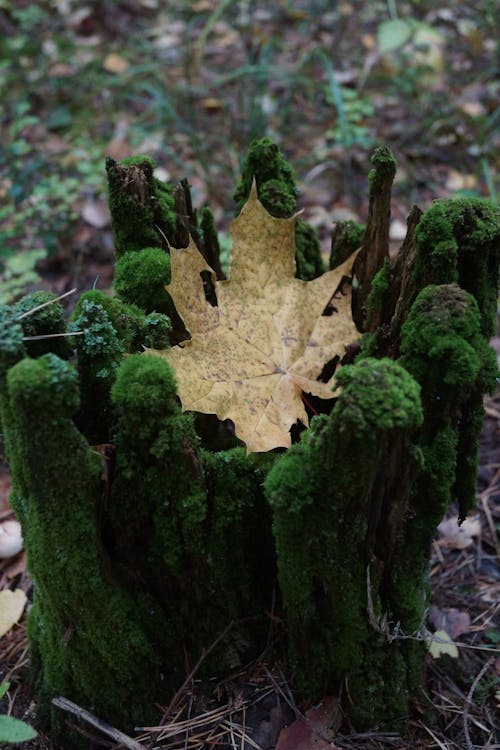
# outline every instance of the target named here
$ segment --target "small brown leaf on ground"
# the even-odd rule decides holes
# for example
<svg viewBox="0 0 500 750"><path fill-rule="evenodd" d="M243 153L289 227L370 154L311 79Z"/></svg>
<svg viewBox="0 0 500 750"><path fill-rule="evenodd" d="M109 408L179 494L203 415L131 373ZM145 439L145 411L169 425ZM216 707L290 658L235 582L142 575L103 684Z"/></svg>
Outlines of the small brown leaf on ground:
<svg viewBox="0 0 500 750"><path fill-rule="evenodd" d="M439 543L450 549L465 549L473 543L473 537L479 536L481 529L481 525L478 517L465 519L461 526L458 525L458 516L454 516L443 521L439 524L438 529L440 536Z"/></svg>
<svg viewBox="0 0 500 750"><path fill-rule="evenodd" d="M469 630L471 622L469 612L461 611L455 608L440 608L436 606L431 606L429 617L436 630L445 630L453 640Z"/></svg>
<svg viewBox="0 0 500 750"><path fill-rule="evenodd" d="M10 475L8 471L0 470L0 520L6 514L10 513L10 508L9 499L11 488L11 484Z"/></svg>
<svg viewBox="0 0 500 750"><path fill-rule="evenodd" d="M1 572L3 576L10 580L14 578L18 575L26 571L26 555L24 551L23 551L15 557L10 560L7 564L3 565Z"/></svg>
<svg viewBox="0 0 500 750"><path fill-rule="evenodd" d="M110 219L108 207L104 201L92 201L88 200L84 205L82 209L82 218L91 226L100 229L107 227L111 220Z"/></svg>
<svg viewBox="0 0 500 750"><path fill-rule="evenodd" d="M98 201L88 200L84 205L81 213L82 217L87 223L96 228L102 229L110 224L110 216L107 204L103 201Z"/></svg>
<svg viewBox="0 0 500 750"><path fill-rule="evenodd" d="M342 715L338 698L331 696L327 696L316 706L306 712L305 719L298 719L281 731L276 748L276 750L336 750L336 746L331 741L342 722Z"/></svg>

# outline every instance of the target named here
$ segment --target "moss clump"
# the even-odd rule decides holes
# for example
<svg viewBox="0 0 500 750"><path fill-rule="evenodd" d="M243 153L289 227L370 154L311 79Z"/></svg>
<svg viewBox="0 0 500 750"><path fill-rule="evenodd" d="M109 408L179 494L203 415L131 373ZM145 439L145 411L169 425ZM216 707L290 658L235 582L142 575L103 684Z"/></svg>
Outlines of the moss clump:
<svg viewBox="0 0 500 750"><path fill-rule="evenodd" d="M371 158L371 162L373 166L369 173L368 178L370 190L370 197L379 192L383 184L388 180L392 182L397 170L397 163L391 150L387 147L383 146L377 148Z"/></svg>
<svg viewBox="0 0 500 750"><path fill-rule="evenodd" d="M140 504L158 515L157 522L163 517L160 526L162 556L171 573L181 575L184 569L183 548L188 554L201 553L202 548L201 527L206 513L202 471L198 443L191 416L182 413L176 396L174 374L167 362L157 356L135 355L124 361L111 393L117 417L113 438L117 447L117 482L113 491L119 502L116 512L127 515L125 497L130 497L132 504ZM158 494L159 486L164 489Z"/></svg>
<svg viewBox="0 0 500 750"><path fill-rule="evenodd" d="M249 148L243 164L241 176L233 196L239 212L249 196L254 178L256 183L259 200L270 214L279 218L288 218L295 213L297 204L297 190L292 168L284 158L278 146L268 136L259 140L253 141ZM305 280L310 280L320 275L324 270L318 238L313 228L301 220L297 220L295 237L296 247L297 276Z"/></svg>
<svg viewBox="0 0 500 750"><path fill-rule="evenodd" d="M133 303L127 304L117 297L111 297L97 290L84 293L81 297L73 313L73 328L78 328L78 319L84 305L90 302L103 308L108 316L126 352L131 353L142 351L144 346L149 346L148 341L152 331L156 331L155 336L165 342L168 347L167 334L171 326L169 317L159 312L146 315L144 311Z"/></svg>
<svg viewBox="0 0 500 750"><path fill-rule="evenodd" d="M460 513L463 518L468 509L474 506L477 468L477 444L482 418L482 396L495 388L498 371L495 354L481 331L481 315L475 298L454 284L437 286L429 286L418 295L402 328L401 363L421 383L427 406L428 437L423 437L423 448L427 453L426 466L435 464L441 472L444 466L449 466L448 473L454 480L445 482L440 475L435 481L431 470L428 479L434 499L442 497L438 513L444 514L452 493L460 501ZM454 437L444 440L449 447L446 461L440 447L437 462L432 459L433 452L426 446L427 440L436 440L434 436L440 429L453 432ZM454 474L458 454L460 471Z"/></svg>
<svg viewBox="0 0 500 750"><path fill-rule="evenodd" d="M162 246L164 242L163 235L171 242L176 237L177 225L172 188L153 176L154 160L146 156L138 156L125 159L118 163L109 157L105 160L108 179L109 205L115 239L115 247L117 259L128 252L139 250L146 247Z"/></svg>
<svg viewBox="0 0 500 750"><path fill-rule="evenodd" d="M329 260L329 269L331 270L335 268L347 259L356 250L360 247L365 228L364 226L352 220L344 220L337 222L332 238L332 242Z"/></svg>
<svg viewBox="0 0 500 750"><path fill-rule="evenodd" d="M15 315L20 317L24 335L28 337L49 335L66 333L66 323L62 306L59 302L54 302L56 295L50 292L42 291L37 291L22 298L13 308ZM71 355L73 348L70 338L59 336L56 338L42 339L38 341L26 341L26 349L29 356L37 357L50 351L63 358L67 358ZM26 314L33 310L41 305L46 305L32 313Z"/></svg>
<svg viewBox="0 0 500 750"><path fill-rule="evenodd" d="M9 366L24 354L25 350L23 342L24 332L19 317L14 308L6 305L0 305L0 372L5 372Z"/></svg>
<svg viewBox="0 0 500 750"><path fill-rule="evenodd" d="M141 253L133 252L126 253L117 261L115 272L114 289L123 302L136 305L147 313L154 312L172 314L174 304L164 286L170 283L171 276L170 267L170 257L162 248L156 247L142 249Z"/></svg>
<svg viewBox="0 0 500 750"><path fill-rule="evenodd" d="M98 290L92 290L82 294L73 312L72 321L72 329L84 330L84 322L80 322L80 317L89 306L98 306L104 310L123 348L123 351L132 352L140 349L141 332L144 324L145 317L144 312L134 305L124 304L120 299L111 297ZM103 352L105 348L103 344Z"/></svg>
<svg viewBox="0 0 500 750"><path fill-rule="evenodd" d="M24 359L8 371L8 391L12 406L5 428L16 465L21 464L31 469L17 476L17 482L24 498L26 515L23 531L35 593L28 627L37 695L47 717L50 712L53 743L58 745L60 731L66 736L60 711L50 707L50 698L55 694L70 696L80 704L89 706L99 715L130 729L151 716L153 702L161 696L157 655L144 630L149 616L141 598L133 599L102 574L105 564L99 532L99 516L101 463L72 423L71 416L78 406L78 385L76 373L70 365L51 353L37 359ZM74 748L80 744L75 737Z"/></svg>
<svg viewBox="0 0 500 750"><path fill-rule="evenodd" d="M476 298L482 316L481 331L490 338L494 333L496 324L498 273L500 258L500 208L486 199L472 198L468 199L452 199L437 201L423 216L416 230L418 254L414 275L417 290L431 284L457 283Z"/></svg>
<svg viewBox="0 0 500 750"><path fill-rule="evenodd" d="M77 338L78 369L81 398L81 408L75 418L80 429L92 444L104 443L108 442L112 413L109 397L112 384L123 355L126 350L105 308L91 299L84 299L79 304L77 315L72 325L81 333Z"/></svg>
<svg viewBox="0 0 500 750"><path fill-rule="evenodd" d="M274 215L283 218L288 218L296 209L296 200L297 192L292 168L283 156L278 146L268 136L251 142L243 164L241 176L233 196L239 212L248 198L254 178L257 185L259 198L267 210ZM264 194L261 196L261 187L270 182L271 186L267 191L264 186Z"/></svg>
<svg viewBox="0 0 500 750"><path fill-rule="evenodd" d="M394 481L400 478L399 460L408 461L411 434L421 422L422 416L418 385L404 369L392 361L367 359L356 365L344 368L338 373L343 390L331 415L314 420L302 440L279 459L266 479L266 490L273 512L278 564L278 577L286 606L290 657L298 690L313 700L338 687L347 677L354 714L362 724L371 721L383 709L385 717L405 709L406 694L402 686L393 684L390 671L391 655L382 646L383 638L373 630L367 619L367 566L372 564L378 551L375 546L378 525L388 523L392 487L387 475L384 480L387 496L377 496L382 455L389 466L394 465ZM376 610L383 611L383 589L375 586L372 597ZM365 672L367 660L373 662L373 670ZM372 505L380 509L373 517Z"/></svg>
<svg viewBox="0 0 500 750"><path fill-rule="evenodd" d="M134 355L123 362L112 390L116 419L113 440L116 450L115 476L109 502L106 537L111 548L114 572L119 580L129 581L131 569L139 573L138 591L147 591L168 624L167 631L158 640L163 661L169 665L171 689L182 678L185 654L194 661L201 652L231 621L263 613L270 605L273 577L273 547L269 522L262 531L261 526L269 512L264 500L262 486L264 476L255 457L247 457L241 449L210 455L201 452L191 415L182 413L176 396L174 375L167 362L156 356ZM239 655L257 642L262 645L265 639L261 623L260 630L243 626L233 633L233 643L217 652L216 658L205 665L210 674L219 674L237 662ZM197 621L197 628L186 628L186 622ZM258 532L260 541L257 555L254 537Z"/></svg>
<svg viewBox="0 0 500 750"><path fill-rule="evenodd" d="M137 306L123 303L120 299L110 297L95 289L82 295L75 309L71 328L80 332L79 336L75 336L81 394L81 408L77 417L77 423L82 431L93 444L108 442L113 410L110 401L110 390L124 355L139 351L144 347L165 348L170 345L171 322L168 317L159 313L152 313L146 316Z"/></svg>
<svg viewBox="0 0 500 750"><path fill-rule="evenodd" d="M481 318L476 300L455 284L438 286L432 285L426 288L418 295L402 328L401 362L425 388L432 389L434 397L444 397L444 392L450 393L448 386L466 393L477 382L480 370L484 370L479 386L489 389L494 388L497 369L493 350L489 347L481 333Z"/></svg>
<svg viewBox="0 0 500 750"><path fill-rule="evenodd" d="M143 332L143 344L146 348L163 349L170 347L170 338L172 330L172 325L168 316L158 313L151 313L145 317Z"/></svg>
<svg viewBox="0 0 500 750"><path fill-rule="evenodd" d="M210 575L215 592L231 592L225 603L220 602L231 618L239 618L242 612L250 614L262 614L271 606L275 576L274 544L272 538L270 509L264 497L263 485L267 471L276 458L272 453L264 457L253 454L247 455L242 447L216 453L204 452L204 468L207 480L212 519L208 541L210 560ZM238 545L233 543L238 538Z"/></svg>
<svg viewBox="0 0 500 750"><path fill-rule="evenodd" d="M134 355L124 360L112 390L116 421L113 433L113 443L116 448L116 468L108 509L107 540L113 551L112 557L115 574L120 580L129 581L131 570L136 570L140 578L138 591L147 591L169 625L160 649L172 672L169 682L171 689L182 673L184 645L191 658L197 658L204 644L197 629L186 632L185 626L190 608L195 612L201 595L197 573L204 558L205 542L202 534L207 511L203 474L197 439L190 414L182 414L176 395L174 375L167 362L156 356ZM186 589L186 580L192 575L193 579Z"/></svg>
<svg viewBox="0 0 500 750"><path fill-rule="evenodd" d="M13 504L22 523L35 592L28 628L39 707L52 723L53 743L76 748L79 744L50 702L60 692L126 731L148 720L155 706L183 682L186 661L192 664L232 621L231 634L204 663L201 678L218 676L262 650L268 633L265 617L275 590L277 613L285 613L289 659L297 687L310 702L346 685L344 707L350 721L365 727L405 715L420 683L423 644L415 641L424 615L430 542L446 506L458 496L462 515L473 497L477 435L481 420L481 395L495 383L496 365L485 339L490 329L498 250L497 211L487 204L446 202L432 208L421 224L416 243L412 232L420 216L414 213L399 262L386 261L394 159L388 149L378 149L373 158L369 216L359 260L357 318L370 325L361 358L337 373L341 391L330 414L316 418L289 451L248 457L227 428L212 415L194 417L181 411L173 372L162 358L142 352L143 347L165 347L187 335L163 288L171 276L167 244L191 231L201 251L216 271L218 248L211 213L204 211L199 225L185 180L174 192L179 221L174 220L172 190L153 178L154 162L146 157L107 163L111 206L119 258L115 299L94 290L83 295L74 313L77 369L40 347L24 349L25 324L41 326L45 315L51 316L50 332L66 330L60 307L20 319L17 311L0 307L0 409L14 485ZM235 197L242 205L255 178L261 199L274 216L289 216L297 209L294 175L275 144L264 138L252 144ZM318 242L310 226L296 222L297 275L312 279L322 270ZM362 228L349 222L332 238L332 266L358 246ZM439 276L469 284L471 295L453 284L419 288ZM394 640L395 623L407 638ZM33 298L18 308L32 309Z"/></svg>
<svg viewBox="0 0 500 750"><path fill-rule="evenodd" d="M437 526L452 501L458 498L462 519L473 504L475 492L477 441L481 424L481 402L483 393L494 384L496 369L495 358L481 332L481 318L476 300L455 284L425 287L417 297L402 328L401 357L399 361L421 384L424 422L419 432L415 446L421 467L410 486L408 521L393 546L392 564L386 582L388 609L394 613L394 619L406 624L405 633L417 632L421 626L423 605L429 593L426 575L429 562L429 549ZM403 646L408 652L409 664L417 682L419 657L417 647L409 643Z"/></svg>
<svg viewBox="0 0 500 750"><path fill-rule="evenodd" d="M411 426L419 425L422 421L423 417L420 401L420 386L402 367L388 359L363 359L358 365L342 367L337 376L337 381L343 389L337 406L340 431L356 430L357 433L375 430L407 429Z"/></svg>
<svg viewBox="0 0 500 750"><path fill-rule="evenodd" d="M321 250L319 240L313 227L300 219L296 221L295 239L296 247L296 259L297 269L296 276L304 280L311 280L321 275L324 271L324 264L321 255Z"/></svg>

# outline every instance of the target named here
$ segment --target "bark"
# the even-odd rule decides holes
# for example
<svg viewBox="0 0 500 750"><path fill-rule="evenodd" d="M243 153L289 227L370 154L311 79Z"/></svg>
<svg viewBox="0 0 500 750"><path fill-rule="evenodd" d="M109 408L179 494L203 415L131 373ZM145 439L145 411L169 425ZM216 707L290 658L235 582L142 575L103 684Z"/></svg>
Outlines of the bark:
<svg viewBox="0 0 500 750"><path fill-rule="evenodd" d="M389 237L391 190L396 168L396 163L389 149L384 146L376 150L371 160L373 167L369 175L370 189L370 199L368 216L366 228L362 239L361 250L356 260L354 268L354 275L357 282L356 293L353 303L353 313L355 321L359 329L374 332L380 324L380 315L375 313L367 314L366 306L372 282L378 272L382 269L385 261L389 259Z"/></svg>

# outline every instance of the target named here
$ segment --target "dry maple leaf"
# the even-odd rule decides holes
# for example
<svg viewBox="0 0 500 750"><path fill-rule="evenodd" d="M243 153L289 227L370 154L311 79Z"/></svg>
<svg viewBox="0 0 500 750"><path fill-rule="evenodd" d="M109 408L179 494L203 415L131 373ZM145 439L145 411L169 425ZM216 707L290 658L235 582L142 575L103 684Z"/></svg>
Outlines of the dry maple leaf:
<svg viewBox="0 0 500 750"><path fill-rule="evenodd" d="M175 370L182 409L215 414L220 420L233 420L236 434L246 445L249 452L260 452L291 445L290 428L298 419L308 426L308 419L302 400L302 391L324 399L332 398L333 377L327 384L317 380L328 361L344 355L346 346L358 337L351 315L351 294L338 291L333 299L334 311L332 315L322 315L344 276L349 275L355 256L318 278L308 282L295 278L295 218L281 219L272 217L258 201L255 186L246 204L231 226L232 256L230 281L215 281L215 275L192 241L186 249L171 249L171 284L166 287L191 338L170 349L154 352L166 358ZM201 273L207 271L212 275L218 303L215 308L206 301Z"/></svg>

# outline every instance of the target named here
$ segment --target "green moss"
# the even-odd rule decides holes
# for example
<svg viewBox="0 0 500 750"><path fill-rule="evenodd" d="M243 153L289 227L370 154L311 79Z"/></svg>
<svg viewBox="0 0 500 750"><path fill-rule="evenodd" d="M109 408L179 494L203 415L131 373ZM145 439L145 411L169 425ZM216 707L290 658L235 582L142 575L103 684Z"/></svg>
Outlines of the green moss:
<svg viewBox="0 0 500 750"><path fill-rule="evenodd" d="M396 173L397 167L397 163L392 152L388 147L383 146L376 149L371 158L371 162L373 166L368 176L371 197L379 191L382 184L388 180L392 181Z"/></svg>
<svg viewBox="0 0 500 750"><path fill-rule="evenodd" d="M289 637L289 651L295 682L299 690L313 700L340 686L347 679L354 708L352 712L363 725L373 721L378 711L387 716L386 697L397 692L390 674L391 654L382 647L383 638L373 630L367 619L366 567L372 558L373 535L379 521L373 518L373 508L380 504L380 519L384 519L394 500L385 465L381 468L381 461L394 465L395 483L400 481L400 461L411 461L409 438L422 419L418 385L404 369L392 361L367 359L356 365L342 368L339 375L342 392L331 415L315 419L299 444L293 446L278 460L266 479L266 492L272 508L278 563L278 576L285 603ZM381 599L383 586L375 586L372 595L375 610L380 613L386 609ZM387 498L376 496L382 482L386 485ZM371 660L373 668L365 670Z"/></svg>
<svg viewBox="0 0 500 750"><path fill-rule="evenodd" d="M278 146L267 136L251 143L244 161L241 176L233 196L239 212L249 196L254 178L257 185L259 198L267 210L274 215L285 218L291 215L296 209L296 198L297 192L292 168L283 156ZM269 191L264 190L264 196L260 193L261 186L265 186L267 182L271 182L271 187ZM280 208L286 212L279 213Z"/></svg>
<svg viewBox="0 0 500 750"><path fill-rule="evenodd" d="M173 309L173 303L165 287L171 281L170 262L170 256L162 249L157 247L143 249L140 253L134 252L127 253L120 258L116 265L114 287L117 294L124 302L136 305L147 313L155 311L162 313L171 314Z"/></svg>
<svg viewBox="0 0 500 750"><path fill-rule="evenodd" d="M150 157L138 156L125 159L119 163L108 157L105 162L108 180L109 203L115 240L116 253L118 258L128 252L141 250L142 248L161 246L164 242L164 235L170 241L175 238L177 225L172 188L153 177L154 162Z"/></svg>
<svg viewBox="0 0 500 750"><path fill-rule="evenodd" d="M384 301L385 296L390 287L391 267L389 259L385 258L382 268L377 272L372 281L369 294L366 303L367 320L379 317Z"/></svg>
<svg viewBox="0 0 500 750"><path fill-rule="evenodd" d="M477 461L477 443L482 420L482 395L495 388L498 371L495 354L481 331L481 315L475 298L454 284L437 286L429 286L418 295L402 328L401 363L421 384L424 394L427 412L426 420L428 437L423 437L423 449L426 454L426 467L429 492L435 499L441 497L438 513L444 513L451 497L458 497L462 518L474 504ZM440 464L447 468L446 480L442 477L434 477L434 465L438 468ZM449 447L447 459L443 454L440 439ZM454 470L458 451L460 472ZM437 445L429 453L428 439ZM446 437L438 438L442 429ZM432 459L436 450L439 458ZM448 433L453 430L453 440Z"/></svg>
<svg viewBox="0 0 500 750"><path fill-rule="evenodd" d="M243 450L204 454L200 450L191 415L182 413L176 396L174 375L166 360L145 354L128 357L120 367L112 392L116 420L113 436L116 453L115 475L108 508L107 540L113 551L113 571L118 580L128 581L130 569L141 572L140 591L146 591L159 606L168 625L168 636L163 636L160 652L169 666L169 685L182 680L185 652L193 660L233 619L244 620L263 613L271 602L274 560L270 526L265 520L269 513L263 495L262 485L264 477L260 457L247 457ZM258 642L260 649L264 646L267 630L261 619L259 627L243 625L234 631L230 658L223 648L205 667L219 674L240 655ZM195 618L197 628L185 628ZM255 534L261 539L257 549Z"/></svg>
<svg viewBox="0 0 500 750"><path fill-rule="evenodd" d="M487 199L452 199L437 201L423 216L415 232L418 249L417 263L415 267L415 282L419 290L429 284L444 284L456 282L477 299L482 318L481 329L486 336L493 336L496 325L496 316L498 273L500 258L500 208Z"/></svg>
<svg viewBox="0 0 500 750"><path fill-rule="evenodd" d="M220 254L220 251L216 227L215 226L215 218L213 212L205 205L201 210L199 216L199 227L203 240L211 245L215 245Z"/></svg>
<svg viewBox="0 0 500 750"><path fill-rule="evenodd" d="M477 441L481 424L481 402L483 393L495 383L496 361L481 331L481 318L477 303L473 296L454 284L427 287L418 295L402 328L401 357L399 361L421 384L425 418L418 441L423 464L412 489L410 522L395 548L390 589L391 609L415 631L419 628L422 615L422 601L417 593L426 594L422 584L428 563L429 551L436 527L453 500L459 499L461 517L465 516L475 499Z"/></svg>
<svg viewBox="0 0 500 750"><path fill-rule="evenodd" d="M143 154L135 155L134 156L126 157L119 162L119 166L126 169L133 167L138 167L143 171L148 178L152 177L156 164L154 159L148 155Z"/></svg>
<svg viewBox="0 0 500 750"><path fill-rule="evenodd" d="M364 226L352 220L345 220L337 223L334 234L335 242L332 241L332 246L329 259L329 269L331 270L335 268L343 262L356 250L360 247L362 238L365 230Z"/></svg>
<svg viewBox="0 0 500 750"><path fill-rule="evenodd" d="M262 458L254 454L247 455L243 447L217 453L204 453L204 465L207 478L212 521L208 541L211 568L210 575L215 592L226 592L228 609L227 614L232 618L264 612L271 606L275 565L269 508L264 498L263 484L268 466L274 461L275 456L270 454L262 467ZM238 545L233 543L238 538Z"/></svg>
<svg viewBox="0 0 500 750"><path fill-rule="evenodd" d="M379 358L387 344L379 330L364 339L362 358L337 373L341 390L331 414L315 418L300 440L284 453L247 456L243 448L216 450L214 418L197 417L206 427L206 449L201 449L192 414L181 413L173 371L161 357L137 353L143 346L165 348L170 339L169 298L164 288L171 275L166 240L177 235L172 189L154 178L154 161L146 157L107 162L111 209L119 257L115 299L94 290L83 295L75 311L77 370L52 354L24 361L23 328L50 318L48 329L66 330L60 306L53 305L18 322L10 309L0 308L0 407L14 484L13 503L22 524L35 591L28 627L39 705L53 725L56 743L62 718L50 705L53 693L61 693L125 730L140 722L183 681L186 661L192 664L233 619L232 636L204 664L204 677L223 673L264 646L267 634L266 618L277 579L284 599L289 659L297 689L310 701L346 686L344 703L350 720L362 727L404 715L419 684L423 645L410 640L390 642L370 623L369 612L410 636L419 629L425 609L430 541L446 507L457 496L462 515L474 492L477 434L481 425L481 395L496 382L496 361L485 340L491 324L498 257L498 210L486 202L443 202L432 207L418 228L414 294L430 280L459 281L471 294L452 284L427 288L416 299L402 329L401 361ZM292 170L270 138L252 143L235 196L241 208L255 178L261 202L278 218L294 214L297 194ZM298 219L296 226L297 274L309 280L323 271L315 231ZM371 198L393 179L396 164L389 149L377 149L372 159ZM378 314L390 284L388 262L374 278L367 311ZM348 254L358 246L363 228L348 222L336 250ZM216 250L212 214L203 212L200 237ZM91 450L73 419L92 443L107 444ZM46 350L42 347L29 348L34 357ZM283 614L278 590L276 613ZM31 309L33 297L18 308Z"/></svg>
<svg viewBox="0 0 500 750"><path fill-rule="evenodd" d="M19 359L25 352L23 341L24 331L14 308L6 305L0 305L0 373L5 373L9 366Z"/></svg>
<svg viewBox="0 0 500 750"><path fill-rule="evenodd" d="M321 255L321 249L319 240L314 229L308 224L300 219L296 222L295 238L296 248L297 277L307 281L315 278L321 275L324 271L324 264Z"/></svg>
<svg viewBox="0 0 500 750"><path fill-rule="evenodd" d="M39 359L25 359L10 369L8 376L8 390L12 405L6 428L16 462L30 468L16 479L24 496L26 512L23 529L30 571L35 586L34 605L29 617L29 635L37 669L36 687L42 710L52 721L52 740L57 745L63 719L60 711L50 706L50 697L58 693L90 708L116 725L130 729L151 717L153 701L161 697L158 658L147 634L148 615L144 598L132 598L103 575L105 565L98 523L102 489L100 485L101 462L70 421L78 403L78 385L75 371L69 364L48 353Z"/></svg>
<svg viewBox="0 0 500 750"><path fill-rule="evenodd" d="M422 422L423 416L420 400L420 389L418 384L402 367L388 359L374 359L368 358L362 360L356 365L343 367L338 373L337 381L343 389L339 398L339 427L341 432L352 430L369 433L373 430L407 429Z"/></svg>
<svg viewBox="0 0 500 750"><path fill-rule="evenodd" d="M155 525L157 554L171 575L182 576L188 554L202 554L203 544L201 528L206 512L202 470L197 439L190 414L182 414L176 394L174 374L167 362L159 357L144 354L131 356L123 362L112 390L112 397L116 414L114 439L117 449L117 476L113 490L115 505L112 510L113 524L119 529L126 525L126 516L138 505L141 516L148 517L147 526ZM141 522L130 528L130 534L143 534Z"/></svg>
<svg viewBox="0 0 500 750"><path fill-rule="evenodd" d="M124 350L129 354L142 349L144 328L146 317L143 311L134 304L126 304L120 299L111 297L98 290L92 290L82 294L73 312L73 318L72 329L83 330L84 323L78 323L79 319L85 307L90 303L101 307L106 313Z"/></svg>
<svg viewBox="0 0 500 750"><path fill-rule="evenodd" d="M249 148L243 164L241 176L233 196L239 212L249 196L252 184L255 179L259 199L269 213L277 218L288 218L295 213L297 204L297 190L292 168L284 158L278 146L268 136L261 139L253 141ZM297 276L305 280L310 280L320 275L324 270L318 238L313 228L299 219L296 224L296 252Z"/></svg>
<svg viewBox="0 0 500 750"><path fill-rule="evenodd" d="M170 347L170 337L172 329L172 325L169 317L159 313L152 313L145 318L143 333L143 344L146 348L163 349Z"/></svg>
<svg viewBox="0 0 500 750"><path fill-rule="evenodd" d="M22 477L29 467L25 466L20 458L15 452L13 443L15 436L6 426L13 420L12 407L8 396L7 381L7 374L10 368L26 356L23 340L24 334L21 323L12 306L0 305L0 423L1 441L5 454L9 459L11 475ZM20 521L23 522L25 515L23 493L17 482L13 481L13 486L10 495L10 503Z"/></svg>
<svg viewBox="0 0 500 750"><path fill-rule="evenodd" d="M86 298L80 300L73 324L74 328L82 333L76 337L81 404L76 420L79 427L92 444L106 443L109 439L109 432L112 416L109 398L111 386L114 381L118 366L122 359L125 348L104 306L96 302L92 297L99 299L98 295L89 293Z"/></svg>
<svg viewBox="0 0 500 750"><path fill-rule="evenodd" d="M37 291L23 297L14 307L16 316L23 316L21 320L24 333L26 337L66 333L66 323L62 306L59 302L52 302L57 298L54 293L43 291ZM26 349L29 356L37 357L50 351L63 358L68 358L71 354L73 349L71 337L59 337L26 342ZM30 314L26 315L29 311L43 304L47 306Z"/></svg>
<svg viewBox="0 0 500 750"><path fill-rule="evenodd" d="M401 363L424 386L430 385L442 393L435 394L443 396L446 385L458 389L466 389L476 383L481 369L486 380L482 387L495 388L496 367L492 366L492 357L490 350L481 333L481 318L477 303L473 296L465 292L456 284L436 286L432 285L426 288L418 295L402 328Z"/></svg>

